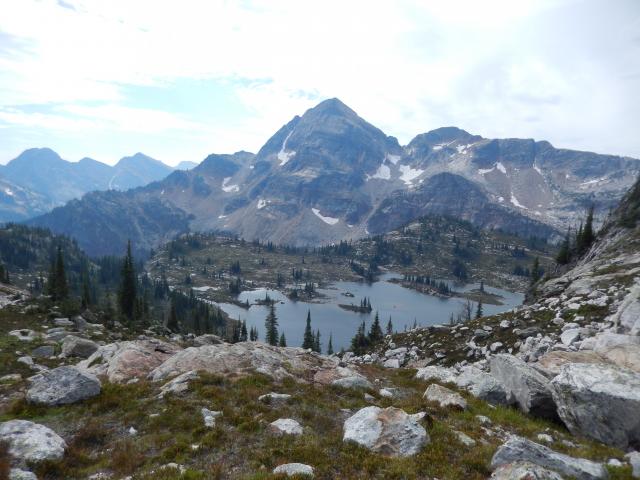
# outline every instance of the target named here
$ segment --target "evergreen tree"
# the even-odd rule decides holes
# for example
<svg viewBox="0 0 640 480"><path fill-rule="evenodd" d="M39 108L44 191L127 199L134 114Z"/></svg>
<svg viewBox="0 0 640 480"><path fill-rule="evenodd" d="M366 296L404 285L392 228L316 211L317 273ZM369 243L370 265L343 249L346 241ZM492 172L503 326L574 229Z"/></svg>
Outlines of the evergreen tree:
<svg viewBox="0 0 640 480"><path fill-rule="evenodd" d="M332 355L334 352L332 342L332 334L330 331L330 334L327 349L327 355Z"/></svg>
<svg viewBox="0 0 640 480"><path fill-rule="evenodd" d="M537 282L540 278L542 274L540 267L539 261L539 257L535 257L531 271L531 284L533 284Z"/></svg>
<svg viewBox="0 0 640 480"><path fill-rule="evenodd" d="M248 335L246 325L246 321L243 321L241 327L240 333L240 337L239 341L243 342L248 340Z"/></svg>
<svg viewBox="0 0 640 480"><path fill-rule="evenodd" d="M556 262L561 265L565 265L569 263L571 257L570 246L570 231L568 230L564 240L563 241L556 257Z"/></svg>
<svg viewBox="0 0 640 480"><path fill-rule="evenodd" d="M265 320L265 338L267 343L274 346L278 344L278 328L277 330L278 323L275 311L274 303L271 303L270 311L268 315Z"/></svg>
<svg viewBox="0 0 640 480"><path fill-rule="evenodd" d="M589 249L595 239L595 235L593 227L593 222L594 208L595 207L591 206L588 211L587 217L582 234L582 248L580 253L582 253Z"/></svg>
<svg viewBox="0 0 640 480"><path fill-rule="evenodd" d="M393 333L393 326L391 317L390 315L386 328L386 334L388 335L392 335Z"/></svg>
<svg viewBox="0 0 640 480"><path fill-rule="evenodd" d="M476 313L475 318L478 319L482 317L483 315L483 306L481 301L479 301L477 305Z"/></svg>
<svg viewBox="0 0 640 480"><path fill-rule="evenodd" d="M121 280L119 292L119 299L120 313L130 321L134 319L134 310L136 303L137 294L136 289L136 279L134 262L131 250L131 242L129 241L127 246L127 250L121 271Z"/></svg>
<svg viewBox="0 0 640 480"><path fill-rule="evenodd" d="M307 318L306 321L306 325L303 338L302 349L314 349L314 336L311 327L311 323L310 310L308 310Z"/></svg>
<svg viewBox="0 0 640 480"><path fill-rule="evenodd" d="M280 336L278 345L281 347L286 347L287 345L285 335L283 331Z"/></svg>
<svg viewBox="0 0 640 480"><path fill-rule="evenodd" d="M57 247L56 260L52 263L49 276L48 287L48 292L53 301L61 301L67 299L69 292L65 269L64 260L61 247Z"/></svg>
<svg viewBox="0 0 640 480"><path fill-rule="evenodd" d="M371 344L374 344L382 341L384 335L380 326L379 315L377 311L375 316L368 335L368 339Z"/></svg>
<svg viewBox="0 0 640 480"><path fill-rule="evenodd" d="M167 324L167 328L173 333L179 332L179 323L176 309L175 298L176 297L172 296L169 316Z"/></svg>
<svg viewBox="0 0 640 480"><path fill-rule="evenodd" d="M318 328L314 337L313 344L313 351L318 352L316 353L321 353L321 344L320 340L321 336L320 331Z"/></svg>
<svg viewBox="0 0 640 480"><path fill-rule="evenodd" d="M91 298L90 288L89 285L89 281L86 275L84 275L83 278L82 292L81 303L81 307L84 309L88 308L92 303Z"/></svg>

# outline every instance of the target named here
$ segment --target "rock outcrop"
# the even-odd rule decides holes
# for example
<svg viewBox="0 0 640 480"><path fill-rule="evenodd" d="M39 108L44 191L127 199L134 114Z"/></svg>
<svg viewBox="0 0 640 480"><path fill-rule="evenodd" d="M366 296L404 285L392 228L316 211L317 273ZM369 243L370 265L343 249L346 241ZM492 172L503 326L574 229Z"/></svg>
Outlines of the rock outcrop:
<svg viewBox="0 0 640 480"><path fill-rule="evenodd" d="M33 462L40 462L46 460L57 460L63 457L65 450L67 446L64 440L51 429L43 425L24 420L11 420L6 422L0 423L0 441L8 442L10 455L20 463Z"/></svg>
<svg viewBox="0 0 640 480"><path fill-rule="evenodd" d="M29 379L30 385L26 394L26 398L28 402L34 404L51 406L75 403L99 395L101 391L101 384L97 377L93 375L70 366L63 366L50 370L46 370Z"/></svg>

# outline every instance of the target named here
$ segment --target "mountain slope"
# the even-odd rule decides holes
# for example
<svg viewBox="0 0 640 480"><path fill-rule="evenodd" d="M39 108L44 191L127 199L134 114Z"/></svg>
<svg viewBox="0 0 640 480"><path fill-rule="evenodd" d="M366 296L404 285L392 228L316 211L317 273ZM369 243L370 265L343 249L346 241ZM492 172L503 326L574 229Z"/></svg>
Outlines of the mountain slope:
<svg viewBox="0 0 640 480"><path fill-rule="evenodd" d="M146 202L153 198L184 211L192 231L225 231L244 237L298 245L318 245L385 232L423 215L444 214L468 220L478 226L499 229L522 235L550 236L559 234L575 221L575 215L594 203L598 219L622 197L640 171L640 162L633 159L556 149L547 142L516 139L493 140L474 135L454 127L446 127L419 135L405 147L363 119L337 99L330 99L294 118L275 133L255 155L245 152L228 155L211 155L195 168L174 173L162 181L154 183L127 196L129 202ZM52 218L35 219L58 231L82 238L83 233L71 223L58 226ZM136 221L122 216L112 221L126 223ZM92 245L84 244L84 248L91 252Z"/></svg>
<svg viewBox="0 0 640 480"><path fill-rule="evenodd" d="M73 199L79 198L86 193L91 191L113 189L124 190L144 185L161 179L168 175L173 169L159 161L139 153L131 157L124 157L114 167L86 157L77 162L69 162L63 159L55 152L48 148L33 148L25 151L5 166L0 167L0 174L7 185L2 189L6 192L8 188L14 195L0 196L0 221L23 220L46 212Z"/></svg>

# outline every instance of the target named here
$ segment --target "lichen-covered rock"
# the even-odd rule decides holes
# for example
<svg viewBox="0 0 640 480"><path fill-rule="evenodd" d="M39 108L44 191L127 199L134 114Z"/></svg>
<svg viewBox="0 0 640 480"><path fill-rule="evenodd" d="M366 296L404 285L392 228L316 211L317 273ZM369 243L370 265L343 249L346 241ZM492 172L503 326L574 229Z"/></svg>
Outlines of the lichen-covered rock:
<svg viewBox="0 0 640 480"><path fill-rule="evenodd" d="M0 423L0 440L9 443L9 454L21 463L32 462L40 462L46 460L57 460L63 457L66 448L66 444L63 439L52 430L45 426L24 420L11 420L6 422Z"/></svg>
<svg viewBox="0 0 640 480"><path fill-rule="evenodd" d="M561 476L557 473L535 464L525 461L517 461L513 463L502 465L495 470L491 476L491 480L563 480Z"/></svg>
<svg viewBox="0 0 640 480"><path fill-rule="evenodd" d="M160 389L159 397L163 397L167 394L171 393L175 394L179 394L185 392L189 389L189 383L193 380L199 379L197 372L193 371L189 371L179 375L163 385Z"/></svg>
<svg viewBox="0 0 640 480"><path fill-rule="evenodd" d="M548 352L539 359L537 366L552 377L560 373L560 369L564 365L571 363L602 364L607 362L604 358L595 352L591 351L565 351L555 350L557 351Z"/></svg>
<svg viewBox="0 0 640 480"><path fill-rule="evenodd" d="M425 390L423 397L427 401L436 403L443 408L456 408L464 411L467 407L467 402L461 395L445 387L436 384L432 384Z"/></svg>
<svg viewBox="0 0 640 480"><path fill-rule="evenodd" d="M523 412L544 418L552 419L556 418L556 410L548 380L539 372L521 360L512 355L506 354L498 354L490 359L491 374L504 386L507 393L512 395L517 405Z"/></svg>
<svg viewBox="0 0 640 480"><path fill-rule="evenodd" d="M273 474L284 474L288 476L297 476L295 475L314 477L314 471L313 467L305 464L299 463L289 463L287 464L279 465L273 470Z"/></svg>
<svg viewBox="0 0 640 480"><path fill-rule="evenodd" d="M88 358L99 348L98 344L90 340L72 335L65 337L62 343L62 357L73 357Z"/></svg>
<svg viewBox="0 0 640 480"><path fill-rule="evenodd" d="M156 340L136 340L134 341L123 341L101 346L88 358L78 364L78 368L90 372L97 376L106 376L111 383L123 383L138 379L144 379L154 369L181 350L179 346ZM188 369L174 374L175 375L192 369ZM168 374L165 378L172 376Z"/></svg>
<svg viewBox="0 0 640 480"><path fill-rule="evenodd" d="M26 398L29 403L35 404L52 406L75 403L99 395L101 391L100 381L94 375L81 371L74 367L68 366L62 366L51 370L46 370L29 379L30 385L26 394Z"/></svg>
<svg viewBox="0 0 640 480"><path fill-rule="evenodd" d="M436 380L445 383L455 383L457 378L457 372L453 369L445 367L437 366L429 366L422 368L418 369L415 376L417 379L429 381L432 380Z"/></svg>
<svg viewBox="0 0 640 480"><path fill-rule="evenodd" d="M497 469L502 466L516 462L529 462L554 471L564 476L572 477L578 480L602 480L608 478L608 474L603 465L589 460L571 457L554 451L547 447L518 436L512 436L502 445L498 449L492 458L491 465L492 469Z"/></svg>
<svg viewBox="0 0 640 480"><path fill-rule="evenodd" d="M295 419L279 419L274 421L269 424L269 428L271 432L277 435L302 435L303 429L301 425Z"/></svg>
<svg viewBox="0 0 640 480"><path fill-rule="evenodd" d="M567 364L562 367L559 375L552 380L553 397L558 407L558 414L569 430L576 435L584 435L610 445L622 448L640 441L640 375L632 371L614 366L589 364Z"/></svg>
<svg viewBox="0 0 640 480"><path fill-rule="evenodd" d="M345 421L343 440L354 442L368 449L381 454L396 457L412 456L418 453L430 440L425 429L418 423L418 419L398 408L390 407L384 409L374 406L370 406L362 409Z"/></svg>
<svg viewBox="0 0 640 480"><path fill-rule="evenodd" d="M513 403L513 398L505 389L501 383L491 375L483 371L476 367L469 366L462 369L461 373L456 379L456 385L460 388L464 388L475 397L485 401L493 405L509 405Z"/></svg>

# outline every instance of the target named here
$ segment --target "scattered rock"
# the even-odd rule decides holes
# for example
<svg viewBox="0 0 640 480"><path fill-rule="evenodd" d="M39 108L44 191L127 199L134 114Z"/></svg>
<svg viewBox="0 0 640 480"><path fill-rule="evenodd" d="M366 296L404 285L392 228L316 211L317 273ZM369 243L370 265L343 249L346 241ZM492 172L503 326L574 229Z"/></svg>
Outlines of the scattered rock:
<svg viewBox="0 0 640 480"><path fill-rule="evenodd" d="M220 337L216 335L210 334L205 334L196 337L193 339L193 343L196 347L208 345L216 345L223 344L224 340Z"/></svg>
<svg viewBox="0 0 640 480"><path fill-rule="evenodd" d="M215 419L223 415L223 411L212 411L208 409L203 407L201 410L201 415L202 413L204 423L206 427L211 428L215 427Z"/></svg>
<svg viewBox="0 0 640 480"><path fill-rule="evenodd" d="M26 394L26 398L29 403L36 404L53 406L73 403L99 395L101 391L100 381L93 375L81 371L74 367L68 366L62 366L51 370L43 371L37 375L29 379L30 385Z"/></svg>
<svg viewBox="0 0 640 480"><path fill-rule="evenodd" d="M490 478L493 480L563 480L561 476L555 472L526 461L516 461L513 463L505 464L498 467L493 473Z"/></svg>
<svg viewBox="0 0 640 480"><path fill-rule="evenodd" d="M24 420L11 420L6 422L0 423L0 441L6 441L9 445L9 453L16 459L21 462L39 462L45 460L57 460L63 457L66 446L66 442L52 430L45 426Z"/></svg>
<svg viewBox="0 0 640 480"><path fill-rule="evenodd" d="M290 419L279 419L269 424L271 432L278 435L282 435L286 434L291 435L302 435L303 431L302 427L296 420Z"/></svg>
<svg viewBox="0 0 640 480"><path fill-rule="evenodd" d="M544 418L553 419L557 418L555 404L552 397L548 380L540 373L515 356L507 354L498 354L490 359L491 374L504 386L506 391L514 397L515 401L523 412Z"/></svg>
<svg viewBox="0 0 640 480"><path fill-rule="evenodd" d="M273 405L278 405L286 403L291 397L291 395L271 392L267 394L261 395L258 399L259 401Z"/></svg>
<svg viewBox="0 0 640 480"><path fill-rule="evenodd" d="M331 384L337 386L344 388L359 389L372 389L373 385L364 377L360 375L345 377L334 380Z"/></svg>
<svg viewBox="0 0 640 480"><path fill-rule="evenodd" d="M54 346L50 345L42 345L31 351L31 356L35 358L48 358L54 356L55 352Z"/></svg>
<svg viewBox="0 0 640 480"><path fill-rule="evenodd" d="M425 400L439 404L440 407L445 408L451 407L463 410L467 409L467 402L461 395L445 387L435 384L431 384L426 390L423 396Z"/></svg>
<svg viewBox="0 0 640 480"><path fill-rule="evenodd" d="M571 457L554 451L544 446L518 436L512 436L502 445L498 449L492 458L491 465L492 469L515 462L526 461L557 472L563 475L573 477L579 480L595 480L608 478L607 472L602 465L588 460Z"/></svg>
<svg viewBox="0 0 640 480"><path fill-rule="evenodd" d="M65 337L62 343L62 357L73 357L88 358L99 348L98 344L90 340L71 335Z"/></svg>
<svg viewBox="0 0 640 480"><path fill-rule="evenodd" d="M160 388L160 392L159 397L164 397L167 393L178 394L185 392L189 389L189 384L191 381L199 378L197 372L193 371L188 371L178 376L166 383Z"/></svg>
<svg viewBox="0 0 640 480"><path fill-rule="evenodd" d="M345 421L343 441L352 441L368 449L381 454L396 457L401 457L414 455L420 451L430 440L425 429L418 423L418 419L397 408L391 407L384 409L374 406L370 406L362 409Z"/></svg>
<svg viewBox="0 0 640 480"><path fill-rule="evenodd" d="M635 478L640 478L640 452L635 451L628 453L625 456L625 457L632 467L632 476Z"/></svg>
<svg viewBox="0 0 640 480"><path fill-rule="evenodd" d="M443 383L456 383L457 373L453 370L449 368L438 366L429 366L422 368L418 369L415 376L417 379L424 380L428 381L435 380L439 381Z"/></svg>
<svg viewBox="0 0 640 480"><path fill-rule="evenodd" d="M574 435L584 435L610 445L625 449L629 444L640 442L640 374L614 366L587 364L567 364L562 367L559 375L552 380L553 396L558 408L558 415Z"/></svg>
<svg viewBox="0 0 640 480"><path fill-rule="evenodd" d="M472 395L493 405L509 405L513 403L513 399L511 395L507 393L504 387L491 375L473 366L464 367L456 380L456 384L459 388L463 388L470 392Z"/></svg>
<svg viewBox="0 0 640 480"><path fill-rule="evenodd" d="M18 330L9 331L8 335L16 337L18 340L30 342L36 340L40 335L36 332L32 330L28 329L22 329Z"/></svg>
<svg viewBox="0 0 640 480"><path fill-rule="evenodd" d="M548 434L544 434L542 433L537 435L537 440L548 444L553 443L554 440L552 436Z"/></svg>
<svg viewBox="0 0 640 480"><path fill-rule="evenodd" d="M68 327L75 326L74 322L73 322L68 318L55 318L53 321L54 324L59 327Z"/></svg>
<svg viewBox="0 0 640 480"><path fill-rule="evenodd" d="M292 476L297 475L314 477L314 471L313 467L305 464L299 463L289 463L287 464L279 465L273 470L273 474L284 474L288 476Z"/></svg>
<svg viewBox="0 0 640 480"><path fill-rule="evenodd" d="M32 472L16 468L12 468L10 471L8 480L38 480L36 475Z"/></svg>
<svg viewBox="0 0 640 480"><path fill-rule="evenodd" d="M459 431L454 430L453 432L456 436L459 442L468 447L473 447L476 445L476 441L464 433Z"/></svg>
<svg viewBox="0 0 640 480"><path fill-rule="evenodd" d="M401 367L399 359L395 358L391 358L386 360L385 360L383 364L383 367L397 369Z"/></svg>

